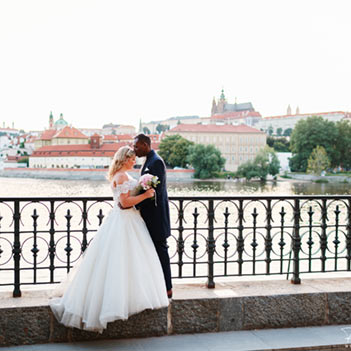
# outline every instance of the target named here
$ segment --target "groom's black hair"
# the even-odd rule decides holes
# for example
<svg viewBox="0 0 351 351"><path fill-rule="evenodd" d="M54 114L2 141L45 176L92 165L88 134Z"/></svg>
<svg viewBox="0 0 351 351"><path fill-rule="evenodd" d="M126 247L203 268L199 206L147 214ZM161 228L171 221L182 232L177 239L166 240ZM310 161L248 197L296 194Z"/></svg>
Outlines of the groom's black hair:
<svg viewBox="0 0 351 351"><path fill-rule="evenodd" d="M150 147L151 145L151 141L150 137L149 137L146 135L142 133L138 134L135 138L136 139L139 141L143 142L149 145Z"/></svg>

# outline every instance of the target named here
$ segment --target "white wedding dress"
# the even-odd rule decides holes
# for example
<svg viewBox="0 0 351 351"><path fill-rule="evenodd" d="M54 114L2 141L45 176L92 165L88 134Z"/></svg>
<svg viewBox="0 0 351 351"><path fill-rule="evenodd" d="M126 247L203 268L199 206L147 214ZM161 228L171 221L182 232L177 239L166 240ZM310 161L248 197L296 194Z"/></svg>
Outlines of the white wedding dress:
<svg viewBox="0 0 351 351"><path fill-rule="evenodd" d="M115 187L111 186L113 192L114 206L97 232L85 253L83 258L68 276L64 289L62 297L50 300L49 304L58 321L68 327L74 327L86 330L102 332L108 323L120 319L126 319L131 315L147 309L155 309L168 306L168 301L162 268L153 243L143 219L135 208L121 210L118 206L119 197L121 193L126 193L136 187L137 181L129 176L129 180Z"/></svg>

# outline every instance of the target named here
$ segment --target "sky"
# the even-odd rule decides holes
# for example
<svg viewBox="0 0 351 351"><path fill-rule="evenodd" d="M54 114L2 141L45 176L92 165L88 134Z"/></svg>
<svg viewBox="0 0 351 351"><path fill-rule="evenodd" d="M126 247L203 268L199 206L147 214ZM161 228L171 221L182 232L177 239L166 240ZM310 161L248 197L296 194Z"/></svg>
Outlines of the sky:
<svg viewBox="0 0 351 351"><path fill-rule="evenodd" d="M140 119L144 122L188 115L210 116L213 97L218 98L222 88L229 103L250 102L263 117L286 114L289 103L294 113L298 105L301 113L336 111L351 111L350 83L351 79L351 1L345 0L117 0L0 0L0 124L28 131L47 129L50 110L56 120L62 112L66 122L78 128L100 128L106 123L139 125Z"/></svg>

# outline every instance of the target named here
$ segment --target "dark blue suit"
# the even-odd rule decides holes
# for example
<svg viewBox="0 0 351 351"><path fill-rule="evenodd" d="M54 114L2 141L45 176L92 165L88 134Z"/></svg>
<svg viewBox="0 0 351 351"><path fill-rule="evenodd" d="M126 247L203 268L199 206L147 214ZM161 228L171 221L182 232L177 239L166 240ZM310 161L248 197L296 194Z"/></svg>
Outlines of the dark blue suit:
<svg viewBox="0 0 351 351"><path fill-rule="evenodd" d="M168 253L168 247L166 239L171 235L169 209L168 197L166 185L166 169L163 159L153 150L151 150L148 155L141 171L141 175L148 173L157 176L160 182L156 188L156 199L147 199L140 203L138 207L140 210L141 215L145 222L156 249L164 273L167 289L168 290L172 289L171 278L170 261Z"/></svg>

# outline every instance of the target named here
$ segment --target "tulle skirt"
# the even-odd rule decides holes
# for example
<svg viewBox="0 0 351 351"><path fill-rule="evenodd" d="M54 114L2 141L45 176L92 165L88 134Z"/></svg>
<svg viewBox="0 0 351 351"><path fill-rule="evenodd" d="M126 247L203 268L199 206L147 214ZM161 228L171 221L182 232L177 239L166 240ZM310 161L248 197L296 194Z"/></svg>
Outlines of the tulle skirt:
<svg viewBox="0 0 351 351"><path fill-rule="evenodd" d="M134 208L122 210L115 206L104 221L85 253L83 258L73 270L66 281L62 297L50 300L49 304L58 321L68 327L74 327L86 330L102 332L106 328L107 323L120 319L126 319L131 315L147 309L155 309L168 306L168 301L163 273L155 248L145 224L138 211Z"/></svg>

